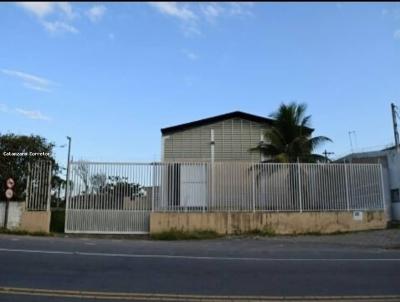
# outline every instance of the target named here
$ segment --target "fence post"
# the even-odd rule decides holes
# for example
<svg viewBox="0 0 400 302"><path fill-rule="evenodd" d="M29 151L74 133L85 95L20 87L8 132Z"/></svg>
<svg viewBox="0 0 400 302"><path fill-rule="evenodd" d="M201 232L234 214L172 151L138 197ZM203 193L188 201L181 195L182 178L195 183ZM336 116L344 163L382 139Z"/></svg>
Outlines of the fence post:
<svg viewBox="0 0 400 302"><path fill-rule="evenodd" d="M345 180L346 194L347 210L348 211L350 211L350 207L349 194L348 177L347 172L347 165L346 163L344 164L345 168Z"/></svg>
<svg viewBox="0 0 400 302"><path fill-rule="evenodd" d="M155 200L155 185L157 177L156 170L156 166L153 162L152 165L152 172L153 176L152 187L152 196L151 211L154 212Z"/></svg>
<svg viewBox="0 0 400 302"><path fill-rule="evenodd" d="M303 211L302 206L302 198L301 181L300 165L299 158L297 163L298 171L298 176L299 192L299 200L300 212L302 212Z"/></svg>
<svg viewBox="0 0 400 302"><path fill-rule="evenodd" d="M383 175L383 166L384 165L380 164L380 170L381 178L382 194L382 198L383 208L384 212L386 212L386 208L385 195L384 180Z"/></svg>
<svg viewBox="0 0 400 302"><path fill-rule="evenodd" d="M68 220L69 215L68 213L70 205L70 189L72 192L72 189L69 183L70 183L71 174L70 171L72 163L72 159L71 162L68 158L67 169L66 181L65 198L65 217L64 228L64 232L66 232L68 224Z"/></svg>
<svg viewBox="0 0 400 302"><path fill-rule="evenodd" d="M214 197L215 191L215 170L214 172L215 166L215 146L214 133L214 129L211 129L210 132L210 141L211 151L210 149L211 155L211 202L212 206L215 206L215 195Z"/></svg>
<svg viewBox="0 0 400 302"><path fill-rule="evenodd" d="M50 211L51 201L51 187L52 171L52 164L53 163L49 162L48 173L49 173L48 180L48 189L47 204L46 211Z"/></svg>
<svg viewBox="0 0 400 302"><path fill-rule="evenodd" d="M252 174L252 187L253 195L252 193L253 197L252 199L253 203L253 212L255 212L256 197L255 196L256 192L255 181L255 171L254 173L255 167L257 165L253 165Z"/></svg>
<svg viewBox="0 0 400 302"><path fill-rule="evenodd" d="M26 194L25 209L29 209L30 190L30 178L31 168L31 164L32 163L28 162L28 170L27 181L26 190Z"/></svg>

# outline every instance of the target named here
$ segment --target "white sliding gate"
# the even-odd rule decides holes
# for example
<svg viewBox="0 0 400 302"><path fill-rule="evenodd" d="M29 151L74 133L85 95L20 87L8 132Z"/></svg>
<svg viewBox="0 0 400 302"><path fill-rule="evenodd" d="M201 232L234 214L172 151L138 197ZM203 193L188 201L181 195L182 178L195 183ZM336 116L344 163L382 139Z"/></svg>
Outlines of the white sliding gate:
<svg viewBox="0 0 400 302"><path fill-rule="evenodd" d="M84 162L70 162L70 187L67 199L65 227L65 233L104 233L132 234L149 233L149 216L155 196L155 192L157 177L153 172L154 164L130 163L106 163Z"/></svg>
<svg viewBox="0 0 400 302"><path fill-rule="evenodd" d="M132 234L149 233L150 211L166 212L223 212L227 211L250 212L262 211L267 212L345 211L364 210L384 210L384 205L382 167L375 164L271 164L244 162L192 163L115 163L71 162L70 187L67 198L65 232L70 233L103 233Z"/></svg>

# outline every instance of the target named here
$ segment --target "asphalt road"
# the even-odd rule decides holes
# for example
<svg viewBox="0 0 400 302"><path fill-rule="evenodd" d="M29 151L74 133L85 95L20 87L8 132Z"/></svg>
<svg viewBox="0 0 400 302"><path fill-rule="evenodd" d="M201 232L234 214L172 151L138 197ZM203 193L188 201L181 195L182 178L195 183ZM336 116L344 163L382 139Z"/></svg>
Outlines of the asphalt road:
<svg viewBox="0 0 400 302"><path fill-rule="evenodd" d="M341 297L353 300L400 301L400 249L338 245L333 243L297 242L274 240L241 239L173 242L142 240L92 239L35 237L0 235L0 301L97 301L101 299L111 301L131 300L136 301L233 301L270 300L282 298L308 300L310 296L318 296L321 300Z"/></svg>

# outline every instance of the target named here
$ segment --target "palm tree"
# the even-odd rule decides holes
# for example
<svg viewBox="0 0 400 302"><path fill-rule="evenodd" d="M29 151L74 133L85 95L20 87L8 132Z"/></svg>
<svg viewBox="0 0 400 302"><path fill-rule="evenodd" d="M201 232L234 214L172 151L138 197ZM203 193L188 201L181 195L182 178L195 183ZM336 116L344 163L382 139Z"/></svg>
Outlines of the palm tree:
<svg viewBox="0 0 400 302"><path fill-rule="evenodd" d="M319 154L314 153L315 149L324 143L332 141L328 137L322 136L311 137L313 130L310 123L311 115L305 115L307 105L303 104L290 103L289 105L281 104L277 111L270 115L275 120L272 126L267 129L264 134L264 141L259 143L259 145L250 150L261 152L267 159L262 162L271 162L290 163L298 161L303 162L317 162L326 161L325 157Z"/></svg>

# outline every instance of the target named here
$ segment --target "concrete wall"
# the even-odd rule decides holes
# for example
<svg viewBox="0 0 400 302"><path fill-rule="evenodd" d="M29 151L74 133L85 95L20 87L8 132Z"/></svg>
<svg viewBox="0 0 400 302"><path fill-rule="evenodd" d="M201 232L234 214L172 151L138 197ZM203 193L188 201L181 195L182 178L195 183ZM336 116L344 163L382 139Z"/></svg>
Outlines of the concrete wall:
<svg viewBox="0 0 400 302"><path fill-rule="evenodd" d="M18 229L20 225L22 213L23 213L25 205L25 202L11 201L9 202L8 215L8 224L7 222L8 229ZM6 202L1 200L0 205L0 227L4 227L5 211L6 206Z"/></svg>
<svg viewBox="0 0 400 302"><path fill-rule="evenodd" d="M150 233L157 233L174 229L186 231L201 230L212 230L220 234L232 234L246 232L254 230L269 230L279 234L296 234L314 232L327 233L353 231L375 229L382 229L386 228L387 222L383 211L366 211L362 213L362 219L358 220L353 217L353 212L332 212L274 213L259 212L253 213L232 213L227 212L213 213L151 213L150 218Z"/></svg>
<svg viewBox="0 0 400 302"><path fill-rule="evenodd" d="M25 206L25 202L20 202L10 201L9 204L8 219L7 228L11 230L19 230L31 232L43 232L48 233L50 230L50 221L51 215L50 211L26 211ZM4 227L5 210L6 202L0 202L0 227Z"/></svg>
<svg viewBox="0 0 400 302"><path fill-rule="evenodd" d="M42 232L49 233L50 228L50 224L51 212L49 211L24 211L22 214L20 228L22 230L32 232Z"/></svg>

